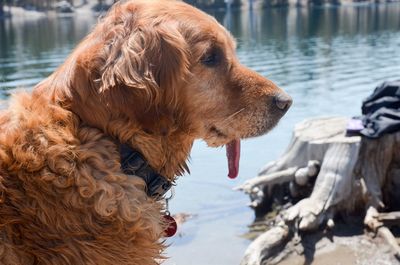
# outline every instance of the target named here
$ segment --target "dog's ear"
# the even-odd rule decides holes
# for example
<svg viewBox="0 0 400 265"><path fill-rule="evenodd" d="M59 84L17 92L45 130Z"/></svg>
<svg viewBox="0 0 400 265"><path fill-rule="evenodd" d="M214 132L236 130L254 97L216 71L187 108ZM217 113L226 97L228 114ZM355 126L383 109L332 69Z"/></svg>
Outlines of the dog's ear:
<svg viewBox="0 0 400 265"><path fill-rule="evenodd" d="M106 48L108 51L105 60L105 64L101 76L101 82L100 91L104 91L113 87L120 86L135 89L135 93L139 93L142 100L148 100L147 104L154 106L158 105L162 102L168 102L168 104L176 104L177 97L176 88L184 80L187 75L189 65L187 44L184 38L173 23L164 23L144 25L144 23L136 26L132 30L132 25L124 25L123 32L117 30Z"/></svg>

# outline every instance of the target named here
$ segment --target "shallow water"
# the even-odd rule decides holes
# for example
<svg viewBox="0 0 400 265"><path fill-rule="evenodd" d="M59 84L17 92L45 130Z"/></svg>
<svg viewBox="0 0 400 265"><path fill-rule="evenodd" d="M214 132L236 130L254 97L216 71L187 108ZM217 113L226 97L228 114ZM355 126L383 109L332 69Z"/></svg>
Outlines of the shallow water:
<svg viewBox="0 0 400 265"><path fill-rule="evenodd" d="M240 176L236 181L228 180L225 153L224 149L210 149L202 142L197 142L193 149L190 165L192 174L179 179L175 197L171 204L171 213L187 212L197 216L180 227L180 234L167 242L171 244L166 255L173 257L165 264L192 265L219 265L238 264L249 242L239 236L247 231L246 225L252 222L253 212L245 206L249 199L244 194L232 191L233 187L254 176L265 163L277 157L284 149L289 141L294 124L308 117L320 115L342 115L351 116L360 114L361 100L371 93L374 87L385 80L400 79L400 4L389 4L373 6L360 5L325 8L314 8L259 10L250 11L211 12L220 22L230 29L238 41L238 54L242 63L266 76L283 88L294 98L294 105L275 130L268 135L242 142L242 152ZM75 18L44 18L39 20L16 18L0 22L0 98L4 105L10 93L23 87L28 89L52 72L65 58L75 45L92 27L97 18L87 16L79 16Z"/></svg>

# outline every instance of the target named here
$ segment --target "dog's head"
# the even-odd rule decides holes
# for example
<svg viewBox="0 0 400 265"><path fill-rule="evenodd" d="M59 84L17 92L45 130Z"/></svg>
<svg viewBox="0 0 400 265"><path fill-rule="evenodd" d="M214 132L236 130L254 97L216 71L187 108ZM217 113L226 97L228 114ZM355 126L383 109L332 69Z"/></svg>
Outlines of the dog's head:
<svg viewBox="0 0 400 265"><path fill-rule="evenodd" d="M107 130L107 126L117 119L131 122L150 137L157 139L183 134L192 139L203 139L211 146L219 146L231 143L237 143L238 139L262 135L275 126L291 105L291 98L270 81L240 64L235 54L236 44L231 35L212 17L182 2L169 1L135 0L116 4L108 14L78 48L69 61L77 67L69 71L80 73L72 83L73 91L80 103L74 109L86 123ZM114 131L115 135L128 133Z"/></svg>

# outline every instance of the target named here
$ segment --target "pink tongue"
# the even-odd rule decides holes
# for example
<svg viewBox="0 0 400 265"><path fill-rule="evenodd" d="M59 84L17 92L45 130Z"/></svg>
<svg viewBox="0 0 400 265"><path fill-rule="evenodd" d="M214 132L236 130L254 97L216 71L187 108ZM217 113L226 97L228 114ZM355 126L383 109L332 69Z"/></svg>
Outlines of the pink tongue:
<svg viewBox="0 0 400 265"><path fill-rule="evenodd" d="M239 172L240 149L240 140L238 139L232 141L226 145L226 151L228 162L229 171L228 176L229 178L233 179L237 177Z"/></svg>

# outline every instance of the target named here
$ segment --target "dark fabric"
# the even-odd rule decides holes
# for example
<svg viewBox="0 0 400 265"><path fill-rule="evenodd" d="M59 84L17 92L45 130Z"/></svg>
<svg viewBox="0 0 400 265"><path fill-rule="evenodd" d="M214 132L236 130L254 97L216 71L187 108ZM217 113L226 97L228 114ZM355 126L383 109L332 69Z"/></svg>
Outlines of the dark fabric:
<svg viewBox="0 0 400 265"><path fill-rule="evenodd" d="M386 82L376 88L372 95L371 95L363 101L362 108L362 120L365 128L359 132L363 135L370 138L377 138L387 133L392 133L400 130L400 80L396 81Z"/></svg>
<svg viewBox="0 0 400 265"><path fill-rule="evenodd" d="M164 194L172 187L172 183L163 176L159 174L152 168L150 166L141 154L128 146L128 145L123 144L120 146L121 168L123 172L128 175L134 175L139 177L143 179L146 184L147 188L147 195L156 199L161 199Z"/></svg>

